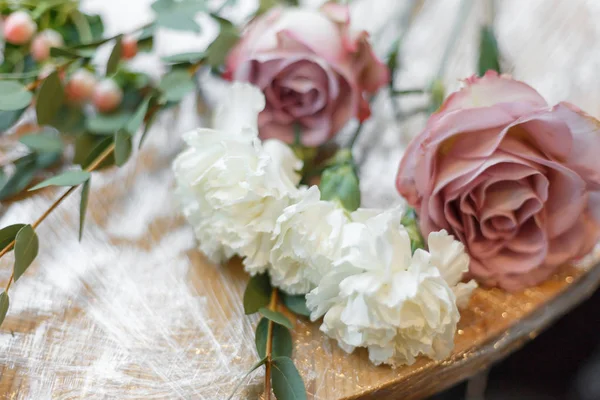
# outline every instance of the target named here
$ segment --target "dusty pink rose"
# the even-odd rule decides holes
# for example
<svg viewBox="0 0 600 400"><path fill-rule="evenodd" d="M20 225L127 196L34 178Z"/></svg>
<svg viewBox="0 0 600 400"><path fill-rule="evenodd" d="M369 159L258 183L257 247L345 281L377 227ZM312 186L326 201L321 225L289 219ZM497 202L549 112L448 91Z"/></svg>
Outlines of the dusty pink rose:
<svg viewBox="0 0 600 400"><path fill-rule="evenodd" d="M374 92L389 80L389 71L374 54L368 40L367 32L351 33L349 23L349 12L346 6L330 3L317 10L298 8L275 8L252 22L246 29L240 41L229 54L226 63L227 69L225 76L234 80L246 81L258 86L265 93L266 107L259 117L259 127L262 138L277 138L290 143L294 140L294 132L296 123L302 131L302 143L311 146L320 145L340 130L351 117L366 119L370 113L365 95Z"/></svg>
<svg viewBox="0 0 600 400"><path fill-rule="evenodd" d="M432 231L447 229L465 244L471 257L470 273L484 284L515 290L540 283L552 274L559 265L588 253L599 239L600 224L600 122L568 103L561 103L551 108L531 86L489 71L483 78L469 77L464 88L449 97L438 112L430 118L424 130L410 144L401 163L397 178L397 189L419 213L421 229L425 235Z"/></svg>

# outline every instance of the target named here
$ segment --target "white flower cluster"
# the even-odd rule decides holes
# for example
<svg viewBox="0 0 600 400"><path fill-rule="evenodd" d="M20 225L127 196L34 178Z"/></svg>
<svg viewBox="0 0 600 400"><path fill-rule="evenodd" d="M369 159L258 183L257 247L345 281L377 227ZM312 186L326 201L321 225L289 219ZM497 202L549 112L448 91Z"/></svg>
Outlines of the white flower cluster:
<svg viewBox="0 0 600 400"><path fill-rule="evenodd" d="M409 234L400 222L403 214L403 208L384 210L360 209L350 214L336 202L322 200L318 187L298 187L301 162L284 142L273 139L260 143L257 130L257 116L264 106L264 97L259 90L247 84L233 83L215 115L214 130L200 129L186 135L187 149L174 162L178 193L186 217L194 228L201 249L213 262L220 263L235 255L243 257L246 270L252 274L268 271L273 284L291 294L306 294L312 321L323 317L321 331L338 341L341 348L349 352L358 347L367 347L372 363L411 364L419 354L442 360L450 353L459 316L457 305L467 304L475 282L461 283L461 276L467 271L469 260L462 245L444 231L431 233L428 239L430 252L419 249L412 254Z"/></svg>

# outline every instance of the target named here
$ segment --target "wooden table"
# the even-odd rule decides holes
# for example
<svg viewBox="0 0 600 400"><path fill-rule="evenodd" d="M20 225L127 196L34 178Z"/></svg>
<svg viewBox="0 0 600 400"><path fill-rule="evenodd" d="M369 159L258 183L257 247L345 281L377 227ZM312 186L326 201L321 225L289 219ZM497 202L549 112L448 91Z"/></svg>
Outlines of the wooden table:
<svg viewBox="0 0 600 400"><path fill-rule="evenodd" d="M40 257L11 290L11 310L0 330L0 399L224 399L256 359L253 340L256 317L244 317L241 298L247 277L237 261L225 266L210 265L196 249L192 233L178 213L172 190L171 161L180 148L180 133L199 124L191 99L178 113L163 116L144 148L124 168L94 174L87 225L82 244L77 241L78 196L68 199L39 229ZM468 308L462 314L453 355L442 363L422 359L408 368L373 367L362 350L348 356L305 319L295 319L294 357L307 385L310 399L416 399L436 392L470 376L535 337L549 323L592 293L600 283L600 267L585 269L567 266L542 286L511 295L498 290L477 289ZM594 2L549 0L537 1L504 0L498 3L497 24L501 48L515 76L537 87L550 102L568 99L595 116L600 115L600 92L596 75L600 61L600 32L595 28L600 12ZM366 205L387 205L397 200L393 188L393 178L405 139L418 131L424 119L415 117L399 125L393 120L388 99L382 97L376 102L374 121L361 141L362 185ZM415 16L404 47L404 68L399 77L399 87L423 87L435 71L457 6L456 1L426 1ZM457 87L457 79L473 72L477 24L483 14L477 1L443 78L450 88ZM0 226L35 219L58 193L53 188L12 203L1 204ZM131 25L130 16L145 18L141 0L128 2L89 0L93 7L107 7L112 32ZM262 370L250 376L239 398L257 399L262 395ZM11 257L0 260L0 284L10 276ZM159 49L167 49L173 38L158 40ZM379 0L390 15L389 6L397 0ZM419 99L402 101L406 109L418 103ZM378 26L377 16L366 14ZM377 147L369 145L378 134ZM385 43L386 33L378 37Z"/></svg>

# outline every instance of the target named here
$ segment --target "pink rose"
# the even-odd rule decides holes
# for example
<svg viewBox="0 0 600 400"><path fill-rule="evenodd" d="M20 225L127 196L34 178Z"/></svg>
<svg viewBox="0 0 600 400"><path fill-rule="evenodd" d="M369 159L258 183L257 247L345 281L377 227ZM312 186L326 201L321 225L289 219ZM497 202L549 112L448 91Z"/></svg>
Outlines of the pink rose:
<svg viewBox="0 0 600 400"><path fill-rule="evenodd" d="M340 130L351 117L366 119L370 113L365 94L374 92L389 80L389 71L374 54L367 40L368 35L365 31L355 34L350 33L348 7L332 3L324 5L320 10L297 8L275 8L252 22L246 29L241 39L228 56L225 76L234 80L246 81L258 86L265 93L266 107L259 117L259 129L262 138L277 138L290 143L294 141L295 124L300 127L302 134L302 143L311 146L320 145Z"/></svg>
<svg viewBox="0 0 600 400"><path fill-rule="evenodd" d="M410 144L401 162L397 178L397 189L419 213L423 235L442 229L448 230L463 242L471 255L470 274L485 284L515 290L540 283L552 274L558 266L588 253L599 239L600 225L600 122L568 103L561 103L551 108L534 89L523 83L490 71L483 78L472 77L466 80L466 87L448 97L438 112L431 116L425 128Z"/></svg>

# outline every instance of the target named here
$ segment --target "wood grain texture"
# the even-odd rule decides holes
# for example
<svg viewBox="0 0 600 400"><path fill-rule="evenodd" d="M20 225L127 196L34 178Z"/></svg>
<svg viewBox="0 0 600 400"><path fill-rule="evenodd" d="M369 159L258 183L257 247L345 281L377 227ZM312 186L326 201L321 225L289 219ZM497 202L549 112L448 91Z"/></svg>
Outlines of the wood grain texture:
<svg viewBox="0 0 600 400"><path fill-rule="evenodd" d="M171 161L181 147L179 134L200 124L190 101L177 113L163 116L143 149L124 168L94 174L86 229L82 243L77 242L78 196L71 197L39 228L40 256L26 273L11 289L11 309L0 331L0 399L224 399L256 359L253 332L258 318L243 316L242 295L247 278L238 260L224 266L210 265L196 249L192 233L179 214L172 190ZM417 399L438 391L474 373L534 338L545 326L594 291L600 280L600 267L590 267L600 258L597 253L582 263L589 268L566 266L544 285L511 295L496 289L478 289L461 318L452 357L439 363L420 359L413 366L395 369L371 366L364 350L347 355L318 331L318 324L295 318L294 351L296 361L307 385L310 399ZM595 27L600 11L597 1L505 0L497 3L497 23L500 45L512 74L536 87L552 103L566 98L593 115L600 116L600 89L595 75L600 64L600 31ZM375 102L374 117L360 141L361 187L367 206L386 206L398 201L393 186L395 170L407 139L419 131L424 119L417 116L400 123L395 120L388 100L384 95ZM424 87L435 72L458 1L424 0L407 36L398 88ZM451 57L444 79L450 89L458 87L457 79L473 73L477 25L485 13L476 1L457 48ZM147 0L89 0L93 7L108 14L109 34L129 28L136 18L142 24L149 16ZM403 1L364 0L368 7L361 11L366 29L371 29L379 51L384 51L394 31L374 29L402 14ZM34 220L60 191L51 189L0 206L0 226ZM156 40L162 54L202 48L205 37L188 39L168 34ZM251 375L237 398L256 399L262 397L262 370ZM12 256L0 260L0 283L5 284L10 275ZM421 105L422 98L400 100L403 110ZM8 148L14 137L0 137L0 149Z"/></svg>

